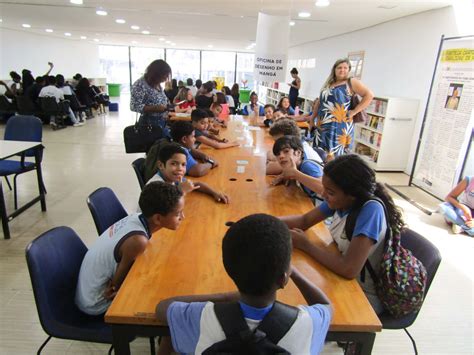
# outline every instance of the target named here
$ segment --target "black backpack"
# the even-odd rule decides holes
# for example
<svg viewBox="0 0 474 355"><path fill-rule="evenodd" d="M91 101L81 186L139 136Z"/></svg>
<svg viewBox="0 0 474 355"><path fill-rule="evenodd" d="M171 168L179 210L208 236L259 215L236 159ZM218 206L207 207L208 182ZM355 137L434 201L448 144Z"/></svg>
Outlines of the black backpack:
<svg viewBox="0 0 474 355"><path fill-rule="evenodd" d="M226 336L226 339L212 345L203 352L204 355L219 354L242 354L255 355L278 354L290 354L288 351L276 345L290 329L296 320L298 315L298 309L276 301L271 311L267 314L254 331L250 330L245 320L240 307L239 303L218 303L214 304L214 311L219 322Z"/></svg>

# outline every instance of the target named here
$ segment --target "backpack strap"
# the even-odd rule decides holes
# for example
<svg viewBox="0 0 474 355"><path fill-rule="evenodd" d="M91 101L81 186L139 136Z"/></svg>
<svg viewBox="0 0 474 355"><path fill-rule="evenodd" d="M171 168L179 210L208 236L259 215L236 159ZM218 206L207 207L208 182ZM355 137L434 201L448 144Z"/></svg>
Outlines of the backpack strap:
<svg viewBox="0 0 474 355"><path fill-rule="evenodd" d="M289 330L293 325L297 318L299 312L298 308L283 304L277 301L276 301L273 306L272 310L266 315L257 328L266 334L266 336L272 343L276 345L283 337Z"/></svg>
<svg viewBox="0 0 474 355"><path fill-rule="evenodd" d="M228 340L235 337L240 337L240 333L249 331L249 328L244 318L242 311L238 302L225 303L225 302L214 303L214 311L217 318Z"/></svg>

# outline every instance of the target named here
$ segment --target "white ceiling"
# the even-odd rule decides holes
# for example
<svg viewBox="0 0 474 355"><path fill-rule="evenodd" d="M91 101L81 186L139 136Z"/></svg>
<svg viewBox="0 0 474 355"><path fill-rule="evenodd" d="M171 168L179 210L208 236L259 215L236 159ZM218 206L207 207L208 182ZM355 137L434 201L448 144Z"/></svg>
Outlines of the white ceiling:
<svg viewBox="0 0 474 355"><path fill-rule="evenodd" d="M451 5L455 1L429 0L408 1L404 0L391 1L379 0L352 1L348 0L331 0L330 6L322 8L315 6L315 0L140 0L129 1L123 0L84 1L84 5L72 5L69 0L50 0L6 1L0 0L0 26L8 29L39 33L46 36L53 36L81 42L80 36L87 36L86 41L99 40L99 44L107 44L164 47L173 47L163 41L159 41L160 36L175 43L175 48L200 49L209 49L249 51L245 48L255 40L258 12L279 15L288 15L297 24L291 28L290 42L292 46L350 32L402 17ZM297 14L303 10L312 13L309 19L300 19ZM96 15L95 11L100 8L105 9L108 13L106 17ZM118 24L114 21L119 18L125 19L127 24ZM139 31L130 29L131 24L141 26ZM45 33L46 28L54 29L54 33ZM142 29L150 31L149 35L141 34ZM31 28L21 28L24 23L30 24ZM64 37L65 32L71 33L71 37Z"/></svg>

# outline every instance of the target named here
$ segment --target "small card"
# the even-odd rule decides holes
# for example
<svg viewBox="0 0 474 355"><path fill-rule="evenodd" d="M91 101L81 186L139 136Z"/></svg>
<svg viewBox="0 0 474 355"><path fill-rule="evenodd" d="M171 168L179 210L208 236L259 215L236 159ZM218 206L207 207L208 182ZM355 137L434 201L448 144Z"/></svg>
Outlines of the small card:
<svg viewBox="0 0 474 355"><path fill-rule="evenodd" d="M257 131L261 130L261 128L256 126L249 126L248 129L250 131Z"/></svg>
<svg viewBox="0 0 474 355"><path fill-rule="evenodd" d="M241 165L238 165L237 168L237 173L241 174L245 173L245 166Z"/></svg>
<svg viewBox="0 0 474 355"><path fill-rule="evenodd" d="M247 165L248 163L248 161L246 160L237 160L237 164L240 165Z"/></svg>

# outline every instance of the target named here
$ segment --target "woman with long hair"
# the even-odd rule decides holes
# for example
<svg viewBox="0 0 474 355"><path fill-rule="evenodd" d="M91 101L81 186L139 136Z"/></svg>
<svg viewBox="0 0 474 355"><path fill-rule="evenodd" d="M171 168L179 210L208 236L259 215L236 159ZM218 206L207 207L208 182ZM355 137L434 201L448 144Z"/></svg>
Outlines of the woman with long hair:
<svg viewBox="0 0 474 355"><path fill-rule="evenodd" d="M299 95L299 90L301 87L301 80L298 75L298 70L294 67L290 72L291 75L294 80L290 83L288 85L290 86L289 95L290 106L294 109L296 108L297 100L297 99Z"/></svg>
<svg viewBox="0 0 474 355"><path fill-rule="evenodd" d="M240 96L239 87L238 83L234 83L231 89L231 96L233 97L236 110L240 108L240 99L239 101Z"/></svg>
<svg viewBox="0 0 474 355"><path fill-rule="evenodd" d="M378 315L384 311L383 306L376 294L374 281L371 277L369 272L365 272L363 277L360 276L367 259L377 275L380 276L380 268L387 228L391 228L392 233L398 233L405 225L400 211L382 184L376 181L375 173L358 155L350 154L337 157L325 165L322 181L324 202L314 209L302 215L281 217L287 224L291 230L294 248L302 250L326 267L337 274L348 279L357 278L369 301ZM329 227L330 233L340 252L338 254L326 251L326 247L312 243L304 231L332 215L333 219ZM355 210L359 210L351 236L346 236L346 221L350 213Z"/></svg>
<svg viewBox="0 0 474 355"><path fill-rule="evenodd" d="M175 108L175 112L180 113L191 113L194 108L195 110L196 106L196 105L191 89L190 89L186 87L180 89L174 100L174 104L178 105Z"/></svg>
<svg viewBox="0 0 474 355"><path fill-rule="evenodd" d="M320 92L319 99L314 106L313 114L310 120L310 127L316 127L314 145L325 150L328 154L338 156L350 152L353 146L354 134L354 127L353 116L366 108L370 103L373 98L373 93L360 80L350 77L351 65L349 60L347 58L337 60L332 67L331 72ZM351 97L356 94L362 97L361 102L355 107L351 107Z"/></svg>

